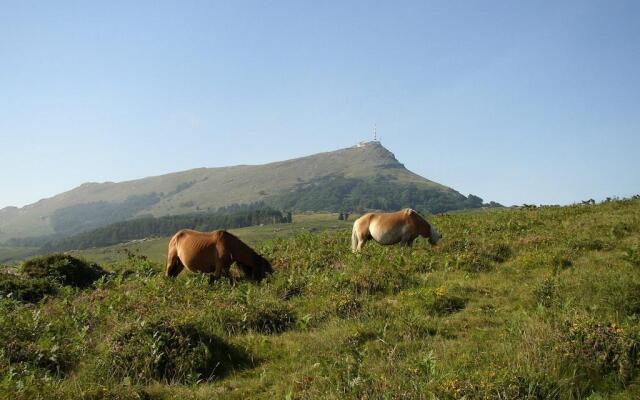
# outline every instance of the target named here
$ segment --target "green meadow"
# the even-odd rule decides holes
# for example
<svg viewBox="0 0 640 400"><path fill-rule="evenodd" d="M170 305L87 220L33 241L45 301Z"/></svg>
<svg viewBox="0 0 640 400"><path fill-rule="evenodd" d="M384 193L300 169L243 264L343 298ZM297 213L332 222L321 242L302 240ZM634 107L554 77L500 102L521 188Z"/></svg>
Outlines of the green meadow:
<svg viewBox="0 0 640 400"><path fill-rule="evenodd" d="M238 275L210 284L205 276L185 272L172 281L162 274L167 239L155 239L73 254L87 261L64 256L37 259L4 270L0 282L0 397L10 399L379 399L638 399L640 390L640 200L622 200L599 205L497 210L434 217L429 219L445 236L434 248L419 238L412 248L367 244L360 255L350 252L350 222L338 221L336 216L299 215L293 224L244 228L233 231L272 262L276 273L259 284L249 282Z"/></svg>

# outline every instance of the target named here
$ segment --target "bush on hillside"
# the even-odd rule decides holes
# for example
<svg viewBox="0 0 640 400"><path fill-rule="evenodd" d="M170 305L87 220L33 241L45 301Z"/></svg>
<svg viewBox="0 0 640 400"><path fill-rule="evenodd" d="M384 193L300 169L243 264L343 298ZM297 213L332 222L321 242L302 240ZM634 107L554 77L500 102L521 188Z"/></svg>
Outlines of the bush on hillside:
<svg viewBox="0 0 640 400"><path fill-rule="evenodd" d="M427 302L426 307L430 314L440 316L444 316L458 312L464 309L467 305L468 299L455 294L455 290L448 290L443 287L438 287L426 298Z"/></svg>
<svg viewBox="0 0 640 400"><path fill-rule="evenodd" d="M53 254L49 255L33 258L24 262L21 269L22 273L31 278L40 279L51 279L65 286L69 286L81 288L85 288L108 273L97 265L93 263L88 263L85 261L66 254Z"/></svg>
<svg viewBox="0 0 640 400"><path fill-rule="evenodd" d="M23 302L35 303L41 300L45 295L54 294L56 291L56 285L46 278L34 278L30 279L20 275L5 273L0 273L0 297L5 298L9 298Z"/></svg>
<svg viewBox="0 0 640 400"><path fill-rule="evenodd" d="M507 261L513 255L513 251L509 245L505 243L498 243L491 246L485 250L485 254L491 259L495 262L501 263Z"/></svg>
<svg viewBox="0 0 640 400"><path fill-rule="evenodd" d="M534 290L534 295L536 303L542 306L548 308L560 304L561 300L559 293L558 287L557 283L555 279L551 277L547 277L537 284L536 288Z"/></svg>
<svg viewBox="0 0 640 400"><path fill-rule="evenodd" d="M249 360L245 353L215 336L207 334L194 325L179 323L168 320L160 320L149 323L134 325L114 336L108 343L107 354L98 360L96 373L106 375L118 380L128 379L136 383L146 384L155 381L172 384L181 383L196 383L200 381L207 381L224 376L233 369L248 366Z"/></svg>
<svg viewBox="0 0 640 400"><path fill-rule="evenodd" d="M504 243L500 243L489 245L468 243L464 251L456 255L456 265L458 269L469 272L487 272L494 269L496 263L503 263L512 257L513 252L510 246Z"/></svg>
<svg viewBox="0 0 640 400"><path fill-rule="evenodd" d="M222 322L226 330L230 334L237 334L252 331L264 334L275 334L283 332L293 327L296 322L296 316L291 306L283 301L276 301L270 299L266 300L257 300L248 304L237 304L224 310L221 315Z"/></svg>
<svg viewBox="0 0 640 400"><path fill-rule="evenodd" d="M636 245L634 246L628 247L625 251L623 258L624 260L628 262L632 265L636 267L640 267L640 246Z"/></svg>
<svg viewBox="0 0 640 400"><path fill-rule="evenodd" d="M334 300L335 303L336 313L340 318L347 319L356 317L360 313L362 309L362 301L355 295L351 293L343 293L336 296Z"/></svg>
<svg viewBox="0 0 640 400"><path fill-rule="evenodd" d="M30 308L20 307L15 308L9 303L0 303L0 376L8 376L8 371L31 371L39 375L43 374L47 375L64 376L75 366L82 353L83 344L71 333L73 329L70 325L70 320L63 317L50 320L41 317L40 312L33 312Z"/></svg>
<svg viewBox="0 0 640 400"><path fill-rule="evenodd" d="M567 358L572 364L579 367L582 373L589 377L589 382L594 383L611 377L620 384L626 384L640 373L640 337L637 331L614 324L603 323L584 317L565 322L561 341L557 350Z"/></svg>
<svg viewBox="0 0 640 400"><path fill-rule="evenodd" d="M380 267L370 264L366 264L351 273L346 279L351 289L358 294L396 293L404 288L412 286L416 283L411 270L404 266L395 265L391 265Z"/></svg>

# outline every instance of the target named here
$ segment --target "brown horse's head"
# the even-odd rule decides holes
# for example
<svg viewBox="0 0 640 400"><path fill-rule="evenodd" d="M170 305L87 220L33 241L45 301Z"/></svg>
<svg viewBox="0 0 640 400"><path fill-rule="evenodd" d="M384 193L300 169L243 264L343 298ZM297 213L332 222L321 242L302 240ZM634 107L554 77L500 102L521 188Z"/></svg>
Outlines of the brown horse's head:
<svg viewBox="0 0 640 400"><path fill-rule="evenodd" d="M254 258L253 279L257 281L261 281L263 279L269 274L273 273L273 268L270 262L266 259L257 253L255 253Z"/></svg>
<svg viewBox="0 0 640 400"><path fill-rule="evenodd" d="M269 274L273 273L273 269L269 261L255 251L231 233L225 232L225 237L231 248L232 258L239 266L245 275L256 281L260 281L266 277Z"/></svg>

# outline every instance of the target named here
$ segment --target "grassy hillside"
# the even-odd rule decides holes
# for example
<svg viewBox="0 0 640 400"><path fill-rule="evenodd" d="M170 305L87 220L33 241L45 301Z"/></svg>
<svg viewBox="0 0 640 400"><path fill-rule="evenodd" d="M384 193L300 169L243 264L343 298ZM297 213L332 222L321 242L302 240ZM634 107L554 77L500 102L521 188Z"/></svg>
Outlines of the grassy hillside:
<svg viewBox="0 0 640 400"><path fill-rule="evenodd" d="M210 286L204 276L186 273L174 280L164 279L156 263L136 258L102 265L116 274L102 278L85 290L60 286L34 305L5 298L0 303L0 391L5 398L168 399L250 398L275 399L414 398L469 399L640 399L640 200L595 205L458 214L433 219L445 238L433 249L421 239L413 249L367 245L360 256L349 252L349 230L297 234L290 238L262 241L256 248L274 263L275 274L261 284L223 280Z"/></svg>
<svg viewBox="0 0 640 400"><path fill-rule="evenodd" d="M269 224L229 230L251 244L257 244L272 238L286 238L302 232L315 232L339 229L345 229L351 226L351 222L339 221L337 213L302 213L293 215L293 224ZM155 262L164 263L169 236L136 240L126 243L70 252L71 254L80 256L92 261L100 263L109 263L127 259L128 254L133 253L146 256ZM14 264L30 256L42 254L42 249L35 247L0 246L0 263ZM353 214L349 219L353 222Z"/></svg>
<svg viewBox="0 0 640 400"><path fill-rule="evenodd" d="M6 263L13 262L23 259L36 253L39 249L36 247L24 247L8 246L4 246L0 245L0 263Z"/></svg>
<svg viewBox="0 0 640 400"><path fill-rule="evenodd" d="M211 211L234 204L246 204L263 201L277 208L285 207L289 210L338 211L355 207L384 208L397 208L395 204L402 200L404 206L417 207L423 203L423 208L438 212L447 209L478 207L476 198L469 199L452 189L419 176L406 169L393 154L378 142L371 142L364 145L263 165L245 165L217 168L202 168L170 174L117 183L86 183L72 190L21 208L10 207L0 210L0 243L12 238L48 236L59 238L144 215L161 216Z"/></svg>

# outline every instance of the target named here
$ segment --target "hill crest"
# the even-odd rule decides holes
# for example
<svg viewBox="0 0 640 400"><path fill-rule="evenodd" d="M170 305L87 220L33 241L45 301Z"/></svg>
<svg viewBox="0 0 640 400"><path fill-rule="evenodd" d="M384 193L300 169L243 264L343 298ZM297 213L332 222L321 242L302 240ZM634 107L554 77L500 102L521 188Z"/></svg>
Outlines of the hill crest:
<svg viewBox="0 0 640 400"><path fill-rule="evenodd" d="M258 165L240 165L225 167L199 168L121 182L87 182L71 190L20 208L8 207L0 210L0 241L15 238L57 234L62 235L72 234L143 215L162 216L208 211L235 204L246 204L263 201L275 206L285 206L295 209L296 195L307 193L311 187L316 193L326 187L332 187L341 193L333 197L347 196L356 188L365 193L371 189L361 184L384 180L396 190L410 187L455 200L466 199L461 194L450 188L422 177L406 169L391 152L378 141L361 143L347 148ZM320 207L330 210L337 207L349 207L334 198L328 203L319 203Z"/></svg>

